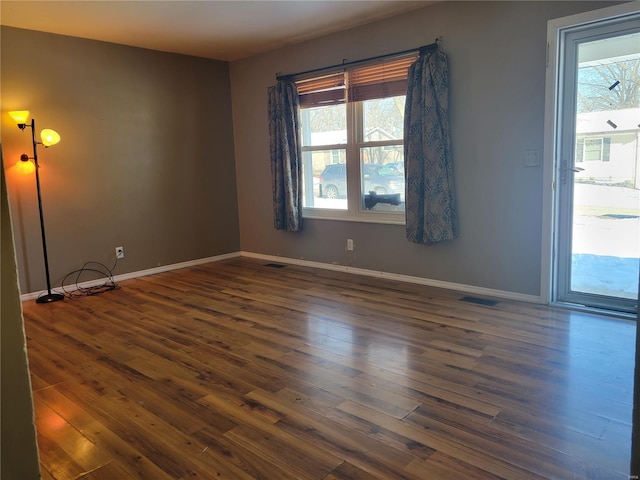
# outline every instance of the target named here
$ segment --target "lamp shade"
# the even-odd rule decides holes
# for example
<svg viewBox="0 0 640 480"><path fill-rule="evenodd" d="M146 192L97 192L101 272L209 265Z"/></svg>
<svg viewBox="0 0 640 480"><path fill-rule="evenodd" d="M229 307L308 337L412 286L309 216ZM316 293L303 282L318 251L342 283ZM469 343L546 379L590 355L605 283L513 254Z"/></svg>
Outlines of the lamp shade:
<svg viewBox="0 0 640 480"><path fill-rule="evenodd" d="M10 111L9 114L15 122L19 125L21 125L26 124L26 122L29 116L29 112L28 110L24 110L22 111Z"/></svg>
<svg viewBox="0 0 640 480"><path fill-rule="evenodd" d="M35 165L31 160L27 158L26 160L22 160L22 158L16 165L16 167L19 173L24 174L30 174L34 172L35 170Z"/></svg>
<svg viewBox="0 0 640 480"><path fill-rule="evenodd" d="M55 130L49 129L43 129L40 134L41 136L42 144L46 147L52 146L56 144L60 141L60 136Z"/></svg>

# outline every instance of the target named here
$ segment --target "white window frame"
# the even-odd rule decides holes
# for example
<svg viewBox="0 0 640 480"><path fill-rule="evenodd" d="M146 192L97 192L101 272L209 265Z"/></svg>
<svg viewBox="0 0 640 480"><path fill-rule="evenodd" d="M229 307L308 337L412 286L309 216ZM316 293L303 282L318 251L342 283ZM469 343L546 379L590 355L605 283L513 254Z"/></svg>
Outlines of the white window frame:
<svg viewBox="0 0 640 480"><path fill-rule="evenodd" d="M328 209L313 207L303 207L303 218L373 223L405 225L405 211L397 212L389 212L366 210L363 206L363 196L361 190L361 183L360 148L365 147L373 147L391 145L404 145L404 138L396 140L367 142L362 141L363 133L363 115L362 102L346 102L347 144L302 147L302 152L329 150L333 148L346 149L347 193L347 209Z"/></svg>

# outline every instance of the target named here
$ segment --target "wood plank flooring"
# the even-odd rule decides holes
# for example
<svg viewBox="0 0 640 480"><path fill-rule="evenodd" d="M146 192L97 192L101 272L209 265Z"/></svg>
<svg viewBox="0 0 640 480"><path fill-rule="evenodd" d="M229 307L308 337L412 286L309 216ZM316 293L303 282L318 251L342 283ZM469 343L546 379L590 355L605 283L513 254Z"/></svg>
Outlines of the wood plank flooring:
<svg viewBox="0 0 640 480"><path fill-rule="evenodd" d="M254 259L239 258L122 282L119 291L46 305L23 303L43 479L123 480L252 479L368 480L373 479L629 479L635 322L503 300L493 307L459 301L465 295L445 290L290 265L279 269Z"/></svg>

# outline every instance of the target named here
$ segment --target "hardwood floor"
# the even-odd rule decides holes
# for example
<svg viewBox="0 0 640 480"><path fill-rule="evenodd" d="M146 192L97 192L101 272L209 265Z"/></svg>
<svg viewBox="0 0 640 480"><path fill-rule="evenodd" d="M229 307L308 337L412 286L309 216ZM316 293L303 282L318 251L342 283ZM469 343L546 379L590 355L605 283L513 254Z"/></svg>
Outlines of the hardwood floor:
<svg viewBox="0 0 640 480"><path fill-rule="evenodd" d="M393 479L583 479L629 479L635 322L503 300L493 307L460 301L462 293L295 266L273 268L258 260L239 258L122 282L121 289L101 295L45 305L23 303L43 479L305 479L346 480Z"/></svg>

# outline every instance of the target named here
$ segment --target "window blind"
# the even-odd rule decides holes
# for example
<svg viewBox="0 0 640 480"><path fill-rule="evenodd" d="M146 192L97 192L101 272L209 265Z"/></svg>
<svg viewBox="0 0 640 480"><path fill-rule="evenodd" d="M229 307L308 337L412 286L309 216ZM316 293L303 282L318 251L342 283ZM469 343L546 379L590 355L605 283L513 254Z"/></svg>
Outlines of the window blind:
<svg viewBox="0 0 640 480"><path fill-rule="evenodd" d="M335 73L297 80L296 84L298 89L301 108L306 108L336 104L348 101L361 101L402 95L406 95L408 69L418 56L417 52L411 54L357 66Z"/></svg>
<svg viewBox="0 0 640 480"><path fill-rule="evenodd" d="M349 101L359 101L396 96L406 94L407 86L407 75L409 67L417 59L417 54L403 58L359 67L348 71Z"/></svg>
<svg viewBox="0 0 640 480"><path fill-rule="evenodd" d="M296 85L298 90L300 107L305 108L343 103L346 101L346 95L345 76L344 72L340 72L328 75L296 81Z"/></svg>

